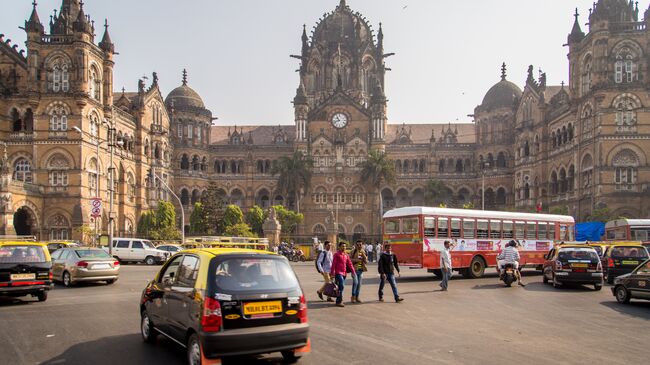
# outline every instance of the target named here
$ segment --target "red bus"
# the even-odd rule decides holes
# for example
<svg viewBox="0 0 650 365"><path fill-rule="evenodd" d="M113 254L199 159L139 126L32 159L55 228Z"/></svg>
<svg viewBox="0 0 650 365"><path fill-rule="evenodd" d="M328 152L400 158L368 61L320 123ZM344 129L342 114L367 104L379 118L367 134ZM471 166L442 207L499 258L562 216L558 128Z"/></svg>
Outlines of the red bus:
<svg viewBox="0 0 650 365"><path fill-rule="evenodd" d="M383 241L392 244L393 252L397 255L400 265L418 268L424 268L440 276L440 255L445 239L454 242L455 246L452 252L452 267L466 277L475 278L483 276L486 267L496 267L496 256L510 239L516 239L521 243L520 251L522 267L541 267L545 256L555 242L574 240L574 219L570 216L493 211L421 207L408 207L390 210L383 215Z"/></svg>

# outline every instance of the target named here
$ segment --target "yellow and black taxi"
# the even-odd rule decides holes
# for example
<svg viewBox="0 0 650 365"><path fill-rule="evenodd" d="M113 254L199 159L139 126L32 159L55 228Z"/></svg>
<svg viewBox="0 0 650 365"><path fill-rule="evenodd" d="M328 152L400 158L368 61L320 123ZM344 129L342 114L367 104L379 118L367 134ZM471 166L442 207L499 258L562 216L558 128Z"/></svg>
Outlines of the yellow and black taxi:
<svg viewBox="0 0 650 365"><path fill-rule="evenodd" d="M162 335L185 347L189 365L220 363L220 359L226 357L280 352L287 361L294 361L310 350L309 331L306 300L298 280L287 259L279 255L258 250L215 248L199 248L179 252L168 261L143 291L141 299L141 333L145 342L154 342L158 335Z"/></svg>
<svg viewBox="0 0 650 365"><path fill-rule="evenodd" d="M604 274L608 284L613 284L616 277L625 274L632 272L637 266L649 258L648 252L642 244L629 242L630 243L619 243L609 246L602 257L602 261L604 269Z"/></svg>
<svg viewBox="0 0 650 365"><path fill-rule="evenodd" d="M584 244L562 244L553 247L545 257L545 261L543 267L543 281L545 284L551 282L555 288L566 283L586 285L593 285L595 290L601 290L603 285L603 271L601 262L597 252L594 248Z"/></svg>
<svg viewBox="0 0 650 365"><path fill-rule="evenodd" d="M72 241L51 241L46 243L48 250L50 254L57 250L62 249L60 248L74 247L78 246L76 242Z"/></svg>
<svg viewBox="0 0 650 365"><path fill-rule="evenodd" d="M29 295L35 296L40 301L46 301L52 282L51 266L52 266L50 255L46 245L41 243L25 241L17 241L15 242L0 242L0 296L11 296L15 297Z"/></svg>
<svg viewBox="0 0 650 365"><path fill-rule="evenodd" d="M630 273L619 276L614 279L614 284L611 291L619 303L627 304L632 299L641 299L650 300L650 260L646 260L638 266Z"/></svg>

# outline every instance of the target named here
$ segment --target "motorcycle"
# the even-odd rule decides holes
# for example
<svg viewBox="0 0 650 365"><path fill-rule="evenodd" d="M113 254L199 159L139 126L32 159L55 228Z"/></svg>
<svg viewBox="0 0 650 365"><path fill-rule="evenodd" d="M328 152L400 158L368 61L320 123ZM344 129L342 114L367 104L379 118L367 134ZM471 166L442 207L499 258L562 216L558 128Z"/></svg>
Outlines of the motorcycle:
<svg viewBox="0 0 650 365"><path fill-rule="evenodd" d="M515 267L512 263L509 263L505 264L503 269L501 272L500 279L505 283L507 287L511 287L512 283L513 283L517 280L515 271Z"/></svg>

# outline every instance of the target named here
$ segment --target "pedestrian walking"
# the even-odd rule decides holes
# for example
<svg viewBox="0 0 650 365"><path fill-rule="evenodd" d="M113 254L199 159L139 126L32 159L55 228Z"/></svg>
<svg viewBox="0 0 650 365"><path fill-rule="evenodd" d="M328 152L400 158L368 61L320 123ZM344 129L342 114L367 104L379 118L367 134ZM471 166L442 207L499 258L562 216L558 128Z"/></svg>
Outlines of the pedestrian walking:
<svg viewBox="0 0 650 365"><path fill-rule="evenodd" d="M359 294L361 289L362 284L362 280L363 274L367 269L366 265L368 261L367 254L363 246L363 242L361 240L357 240L354 248L350 255L351 260L354 266L355 272L353 275L353 282L351 302L354 303L363 303L359 298Z"/></svg>
<svg viewBox="0 0 650 365"><path fill-rule="evenodd" d="M366 253L368 261L369 262L373 262L373 255L374 247L371 242L366 244L364 244L364 249Z"/></svg>
<svg viewBox="0 0 650 365"><path fill-rule="evenodd" d="M403 301L403 298L399 297L394 273L397 272L398 276L401 276L399 268L397 256L391 252L391 244L385 243L384 246L384 251L380 256L378 262L378 271L380 275L380 283L378 293L379 301L383 301L383 291L386 280L391 285L394 297L396 303Z"/></svg>
<svg viewBox="0 0 650 365"><path fill-rule="evenodd" d="M375 261L378 262L381 254L382 248L380 243L379 242L375 242L374 246L373 244L374 251Z"/></svg>
<svg viewBox="0 0 650 365"><path fill-rule="evenodd" d="M448 282L452 274L451 252L450 254L450 250L455 246L449 242L451 241L444 241L444 247L440 254L440 266L442 273L442 279L440 285L442 291L448 291Z"/></svg>
<svg viewBox="0 0 650 365"><path fill-rule="evenodd" d="M338 251L334 254L330 272L330 276L334 278L339 291L339 295L336 299L336 306L340 307L344 307L343 300L343 295L346 277L348 272L355 276L355 270L349 256L346 253L346 244L342 242L338 244Z"/></svg>
<svg viewBox="0 0 650 365"><path fill-rule="evenodd" d="M317 289L317 294L322 301L323 299L323 292L326 286L332 282L332 279L330 275L331 267L332 267L333 255L331 251L331 245L330 241L325 241L323 245L323 250L318 254L317 261L317 268L318 272L323 276L324 282L323 286L318 290ZM327 301L331 302L332 298L328 296Z"/></svg>

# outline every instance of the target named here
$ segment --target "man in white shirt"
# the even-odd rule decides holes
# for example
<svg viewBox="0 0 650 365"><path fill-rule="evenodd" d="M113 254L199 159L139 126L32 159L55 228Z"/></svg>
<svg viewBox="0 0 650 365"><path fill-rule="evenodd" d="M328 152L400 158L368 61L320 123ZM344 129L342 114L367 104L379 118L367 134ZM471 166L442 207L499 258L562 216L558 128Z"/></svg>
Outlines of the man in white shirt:
<svg viewBox="0 0 650 365"><path fill-rule="evenodd" d="M442 291L448 291L448 282L452 274L452 270L451 255L450 251L454 246L449 241L445 241L443 250L441 250L440 255L440 268L442 272L442 279L440 285Z"/></svg>

